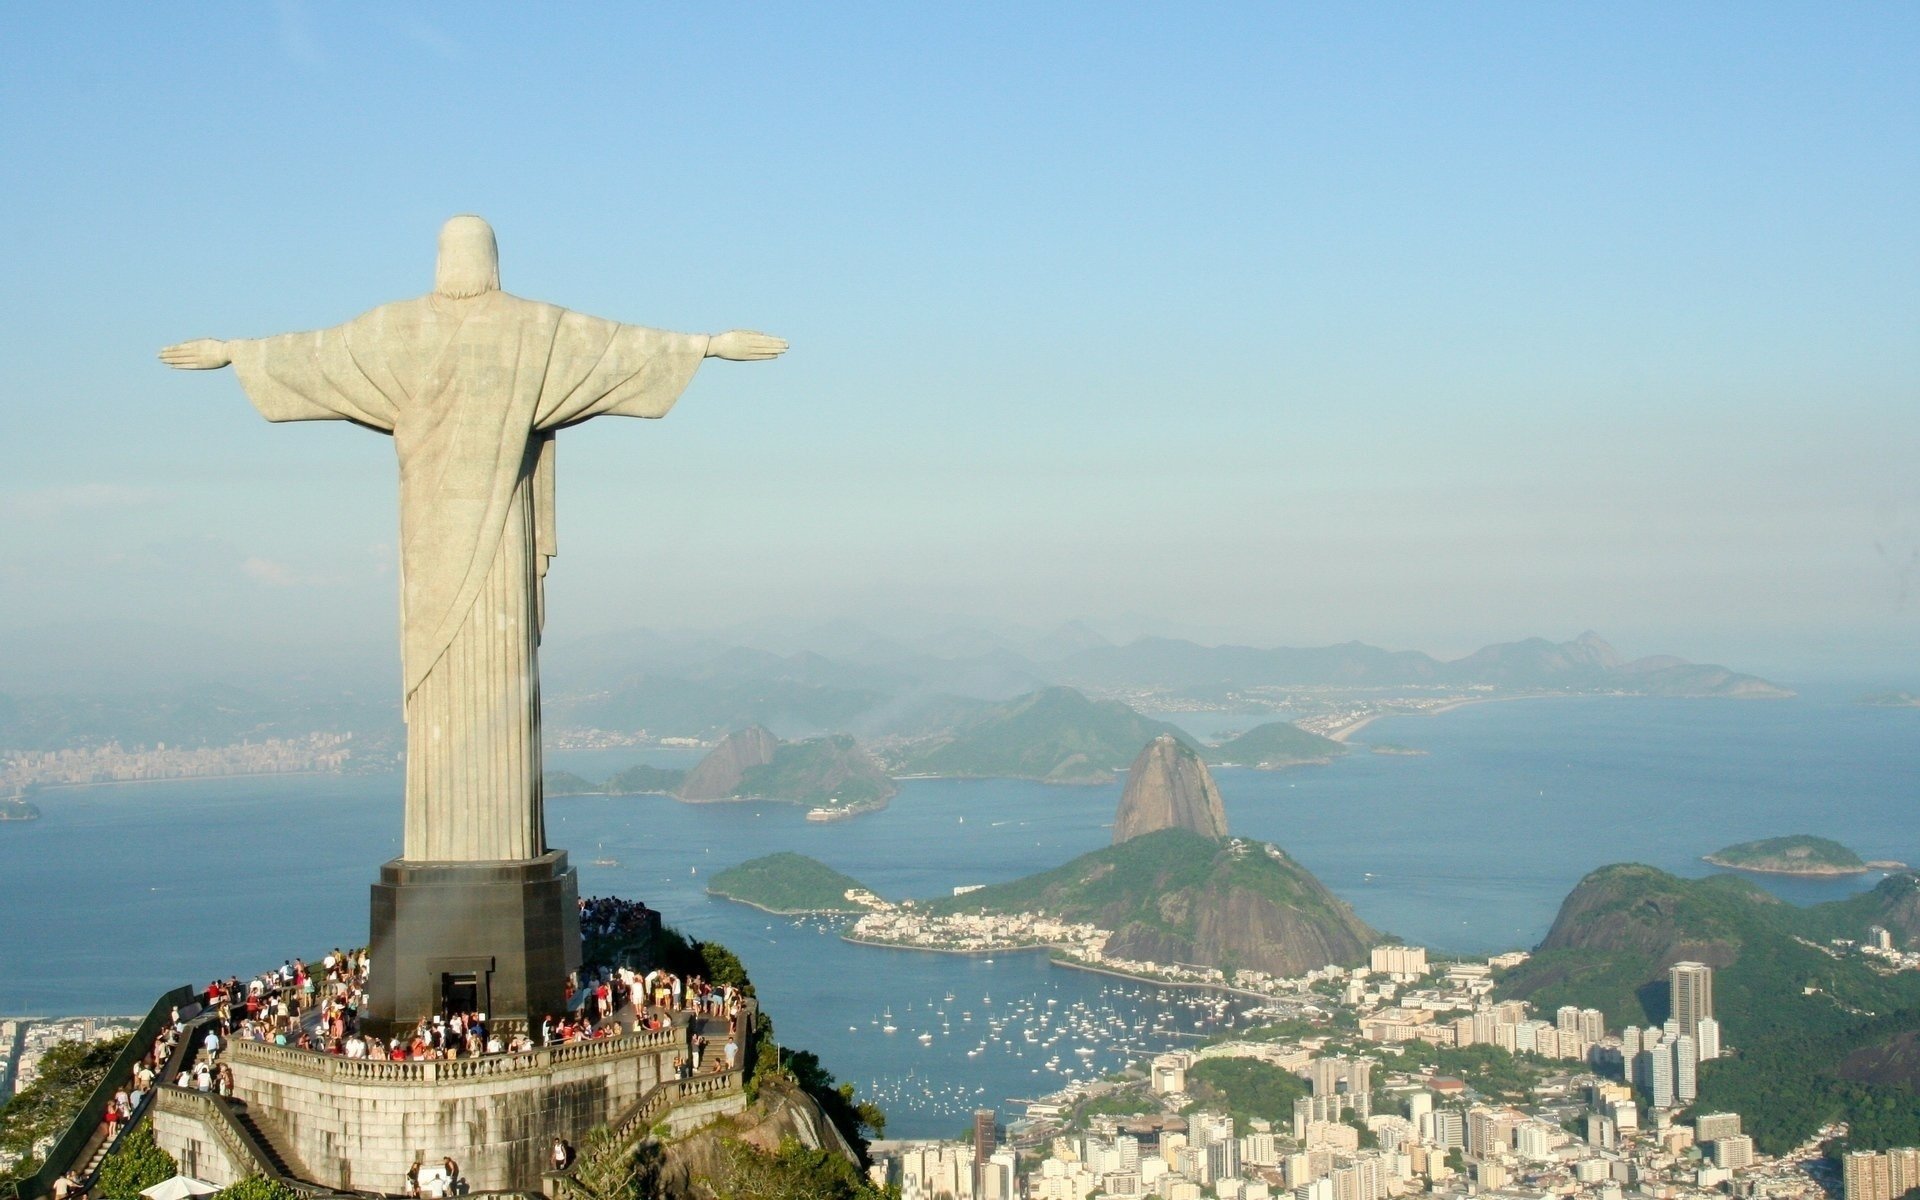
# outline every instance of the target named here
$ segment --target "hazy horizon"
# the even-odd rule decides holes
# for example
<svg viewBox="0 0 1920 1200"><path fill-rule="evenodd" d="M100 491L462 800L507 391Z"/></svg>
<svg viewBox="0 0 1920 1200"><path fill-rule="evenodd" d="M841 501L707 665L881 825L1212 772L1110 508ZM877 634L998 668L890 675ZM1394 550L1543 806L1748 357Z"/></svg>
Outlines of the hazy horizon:
<svg viewBox="0 0 1920 1200"><path fill-rule="evenodd" d="M1629 655L1672 654L1776 678L1856 678L1919 690L1920 243L1909 201L1920 181L1920 11L1606 9L1102 11L984 6L944 12L870 8L728 16L697 7L563 14L291 4L207 9L188 38L168 10L6 9L0 138L17 182L0 201L14 285L3 294L9 465L0 512L0 670L64 691L107 669L341 671L383 686L394 679L396 484L391 444L357 427L265 424L227 373L169 373L153 357L165 342L320 328L428 287L438 222L474 210L497 225L506 289L609 317L678 329L766 328L794 342L777 364L709 363L664 422L598 420L559 439L559 554L550 576L549 647L627 630L922 621L937 613L1041 628L1088 615L1211 642L1309 646L1356 640L1454 658L1490 643L1595 630Z"/></svg>

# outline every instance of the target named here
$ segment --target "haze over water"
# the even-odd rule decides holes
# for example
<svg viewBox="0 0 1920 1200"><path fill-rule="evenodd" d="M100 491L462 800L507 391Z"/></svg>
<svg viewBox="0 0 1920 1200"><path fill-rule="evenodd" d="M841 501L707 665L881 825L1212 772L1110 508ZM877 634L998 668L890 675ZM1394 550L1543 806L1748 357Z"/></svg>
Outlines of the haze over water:
<svg viewBox="0 0 1920 1200"><path fill-rule="evenodd" d="M1357 737L1427 750L1416 758L1355 753L1328 767L1217 773L1233 831L1281 844L1379 928L1440 949L1477 953L1537 943L1566 892L1591 868L1630 859L1691 876L1709 871L1698 856L1746 838L1804 832L1833 836L1867 857L1920 861L1910 782L1920 776L1920 712L1817 699L1753 702L1578 698L1476 705L1436 717L1385 718ZM842 823L807 823L796 805L686 805L661 797L580 797L549 802L550 840L571 852L585 894L615 893L648 901L685 932L733 946L751 970L785 1044L816 1050L831 1071L877 1094L892 1115L890 1134L951 1136L973 1103L1037 1094L1059 1083L1021 1033L1044 1011L1074 1012L1097 1055L1081 1065L1067 1038L1047 1052L1082 1070L1117 1067L1116 1029L1152 1022L1161 990L1052 967L1030 954L981 959L850 946L819 921L795 922L705 895L706 878L735 862L783 848L814 855L893 898L930 896L1045 869L1107 842L1119 787L1057 788L1019 781L908 780L888 810ZM194 781L49 791L36 798L44 819L0 828L0 1014L141 1011L164 989L364 940L368 891L377 863L398 852L399 778L325 776ZM685 766L687 751L554 753L548 764L598 779L636 760ZM1756 879L1799 904L1844 896L1878 881L1875 875L1829 881ZM1000 1013L1008 1046L969 1056L990 1008ZM1244 722L1205 712L1181 718L1203 734ZM1170 1022L1186 1034L1215 1015L1195 1009ZM898 1034L877 1032L889 1009Z"/></svg>

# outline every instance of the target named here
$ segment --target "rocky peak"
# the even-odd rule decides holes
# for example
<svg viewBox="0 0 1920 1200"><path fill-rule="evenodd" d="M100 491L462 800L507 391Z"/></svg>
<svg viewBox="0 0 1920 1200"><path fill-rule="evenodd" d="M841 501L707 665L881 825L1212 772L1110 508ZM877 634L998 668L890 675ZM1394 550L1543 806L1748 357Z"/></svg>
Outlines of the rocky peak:
<svg viewBox="0 0 1920 1200"><path fill-rule="evenodd" d="M731 798L749 770L771 764L779 745L777 738L766 728L757 724L729 734L688 774L677 794L683 800L715 800Z"/></svg>
<svg viewBox="0 0 1920 1200"><path fill-rule="evenodd" d="M1184 829L1216 840L1228 835L1222 797L1204 763L1194 751L1168 734L1149 742L1132 764L1115 820L1113 840L1115 845L1141 835L1169 828Z"/></svg>

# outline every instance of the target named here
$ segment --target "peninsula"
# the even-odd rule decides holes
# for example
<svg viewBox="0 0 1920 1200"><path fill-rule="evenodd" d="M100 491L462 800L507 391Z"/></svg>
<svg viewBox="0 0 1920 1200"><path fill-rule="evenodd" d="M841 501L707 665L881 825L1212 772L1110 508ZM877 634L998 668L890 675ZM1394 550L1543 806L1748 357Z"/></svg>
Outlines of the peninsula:
<svg viewBox="0 0 1920 1200"><path fill-rule="evenodd" d="M835 913L855 914L867 912L873 904L857 898L872 896L858 881L812 858L793 852L780 852L744 862L712 876L707 893L780 915Z"/></svg>
<svg viewBox="0 0 1920 1200"><path fill-rule="evenodd" d="M1703 856L1703 861L1718 866L1749 872L1806 876L1837 876L1863 874L1875 870L1899 870L1904 864L1888 861L1867 862L1851 849L1833 840L1810 835L1792 835L1740 843Z"/></svg>

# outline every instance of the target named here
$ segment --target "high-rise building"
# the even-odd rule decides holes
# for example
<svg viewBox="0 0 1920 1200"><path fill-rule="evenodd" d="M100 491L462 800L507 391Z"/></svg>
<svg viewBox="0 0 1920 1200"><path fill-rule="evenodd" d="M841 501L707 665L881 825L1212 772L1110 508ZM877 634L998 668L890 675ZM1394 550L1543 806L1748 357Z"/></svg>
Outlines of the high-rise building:
<svg viewBox="0 0 1920 1200"><path fill-rule="evenodd" d="M1700 1020L1714 1016L1711 967L1698 962L1687 961L1674 964L1669 973L1671 1016L1678 1024L1678 1033L1698 1039L1697 1027Z"/></svg>
<svg viewBox="0 0 1920 1200"><path fill-rule="evenodd" d="M1695 1121L1696 1141L1704 1143L1718 1141L1724 1138L1739 1135L1742 1131L1741 1116L1737 1113L1709 1113L1696 1116Z"/></svg>
<svg viewBox="0 0 1920 1200"><path fill-rule="evenodd" d="M1385 945L1373 948L1370 953L1370 967L1373 972L1386 974L1397 979L1416 979L1428 973L1427 953L1426 948L1396 945Z"/></svg>
<svg viewBox="0 0 1920 1200"><path fill-rule="evenodd" d="M1683 1034L1672 1043L1674 1089L1676 1100L1682 1104L1690 1103L1697 1095L1697 1068L1698 1058L1694 1038Z"/></svg>
<svg viewBox="0 0 1920 1200"><path fill-rule="evenodd" d="M1432 1134L1431 1139L1435 1144L1445 1148L1465 1148L1465 1119L1458 1110L1444 1109L1431 1113Z"/></svg>
<svg viewBox="0 0 1920 1200"><path fill-rule="evenodd" d="M1754 1158L1753 1138L1743 1134L1735 1134L1716 1140L1713 1144L1713 1161L1717 1167L1730 1170L1740 1169L1751 1165Z"/></svg>
<svg viewBox="0 0 1920 1200"><path fill-rule="evenodd" d="M1890 1167L1890 1190L1894 1197L1904 1196L1907 1192L1920 1187L1920 1148L1906 1147L1887 1151Z"/></svg>
<svg viewBox="0 0 1920 1200"><path fill-rule="evenodd" d="M1580 1011L1579 1031L1584 1041L1591 1044L1602 1041L1606 1035L1604 1015L1600 1009L1587 1008Z"/></svg>
<svg viewBox="0 0 1920 1200"><path fill-rule="evenodd" d="M984 1196L984 1172L997 1144L996 1110L989 1108L975 1109L973 1120L973 1192L976 1199Z"/></svg>
<svg viewBox="0 0 1920 1200"><path fill-rule="evenodd" d="M1373 1060L1337 1055L1316 1058L1309 1065L1309 1077L1314 1097L1341 1096L1362 1120L1371 1114L1371 1074Z"/></svg>
<svg viewBox="0 0 1920 1200"><path fill-rule="evenodd" d="M1720 1057L1720 1025L1714 1017L1705 1017L1698 1022L1696 1040L1698 1059L1702 1062Z"/></svg>
<svg viewBox="0 0 1920 1200"><path fill-rule="evenodd" d="M1844 1200L1894 1200L1891 1183L1891 1158L1886 1153L1863 1150L1848 1153L1843 1161Z"/></svg>
<svg viewBox="0 0 1920 1200"><path fill-rule="evenodd" d="M1578 1034L1581 1030L1580 1019L1581 1011L1577 1005L1563 1005L1556 1011L1556 1028L1561 1032Z"/></svg>
<svg viewBox="0 0 1920 1200"><path fill-rule="evenodd" d="M1642 1052L1641 1059L1646 1062L1647 1088L1651 1095L1652 1107L1658 1109L1673 1108L1675 1100L1674 1056L1670 1045L1663 1043Z"/></svg>

